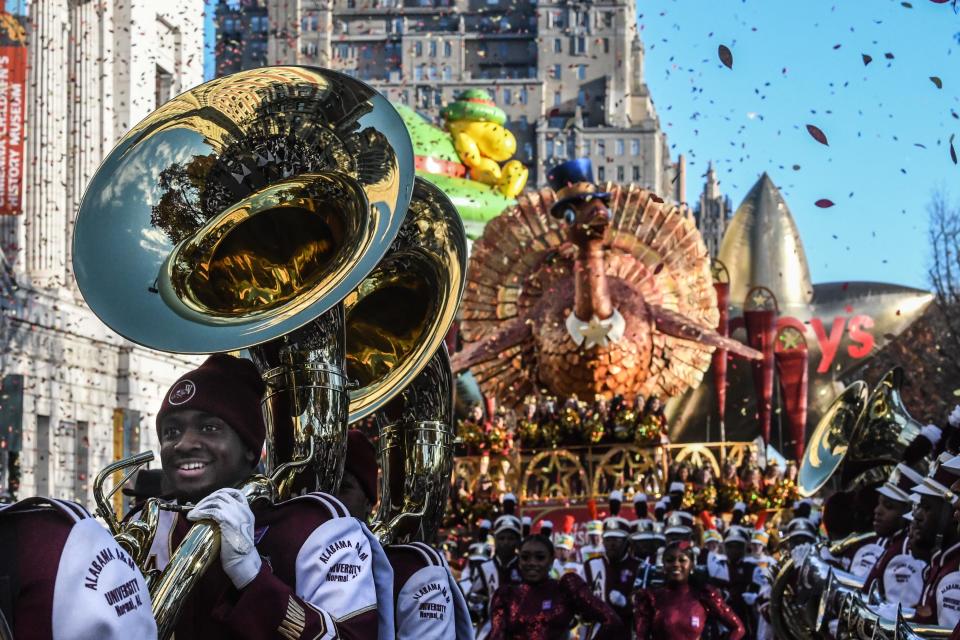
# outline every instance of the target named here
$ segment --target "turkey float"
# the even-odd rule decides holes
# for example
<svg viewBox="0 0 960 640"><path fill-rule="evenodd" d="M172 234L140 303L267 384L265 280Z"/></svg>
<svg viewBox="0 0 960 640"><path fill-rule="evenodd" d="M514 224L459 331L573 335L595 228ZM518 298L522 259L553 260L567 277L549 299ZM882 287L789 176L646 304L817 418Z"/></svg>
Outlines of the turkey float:
<svg viewBox="0 0 960 640"><path fill-rule="evenodd" d="M636 185L594 184L590 160L578 158L555 167L547 177L551 187L521 195L517 204L489 222L473 247L461 313L461 334L465 347L452 358L455 371L471 370L485 393L507 406L516 406L529 394L588 397L622 395L629 402L638 395L671 398L700 383L716 347L747 359L760 359L761 353L715 332L719 314L708 254L691 214Z"/></svg>

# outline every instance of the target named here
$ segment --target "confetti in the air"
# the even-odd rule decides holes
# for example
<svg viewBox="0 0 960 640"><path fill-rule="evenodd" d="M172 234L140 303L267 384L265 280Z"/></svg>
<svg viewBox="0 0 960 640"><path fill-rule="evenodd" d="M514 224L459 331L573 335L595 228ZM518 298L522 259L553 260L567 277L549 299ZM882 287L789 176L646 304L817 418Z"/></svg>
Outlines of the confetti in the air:
<svg viewBox="0 0 960 640"><path fill-rule="evenodd" d="M821 208L828 208L833 207L835 203L829 199L819 199L814 203L816 207Z"/></svg>
<svg viewBox="0 0 960 640"><path fill-rule="evenodd" d="M864 66L865 66L869 65L872 61L873 57L867 54L862 54L862 58Z"/></svg>
<svg viewBox="0 0 960 640"><path fill-rule="evenodd" d="M733 56L731 50L725 45L720 44L718 48L718 54L719 58L723 65L732 70L733 62Z"/></svg>
<svg viewBox="0 0 960 640"><path fill-rule="evenodd" d="M818 142L826 146L830 146L829 145L827 137L821 129L814 125L807 124L806 127L810 135Z"/></svg>
<svg viewBox="0 0 960 640"><path fill-rule="evenodd" d="M937 76L932 76L929 78L934 85L939 89L942 89L942 79Z"/></svg>
<svg viewBox="0 0 960 640"><path fill-rule="evenodd" d="M952 161L955 165L958 164L958 158L956 150L954 146L954 140L955 134L951 134L949 142L949 146L950 156Z"/></svg>

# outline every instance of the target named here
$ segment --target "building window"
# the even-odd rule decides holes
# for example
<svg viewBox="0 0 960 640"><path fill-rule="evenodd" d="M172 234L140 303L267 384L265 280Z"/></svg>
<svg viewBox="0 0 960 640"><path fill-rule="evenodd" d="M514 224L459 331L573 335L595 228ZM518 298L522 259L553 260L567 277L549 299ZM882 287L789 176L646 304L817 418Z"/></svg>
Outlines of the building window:
<svg viewBox="0 0 960 640"><path fill-rule="evenodd" d="M619 156L623 156L625 152L625 144L624 139L620 138L615 141L616 155Z"/></svg>
<svg viewBox="0 0 960 640"><path fill-rule="evenodd" d="M609 38L603 38L603 51L606 55L610 53L610 42Z"/></svg>
<svg viewBox="0 0 960 640"><path fill-rule="evenodd" d="M637 139L632 139L631 142L631 154L634 156L639 156L640 152L640 141Z"/></svg>
<svg viewBox="0 0 960 640"><path fill-rule="evenodd" d="M82 503L86 503L87 497L89 474L89 453L90 449L89 434L89 423L85 421L78 421L75 434L76 439L75 446L75 454L76 458L74 498Z"/></svg>
<svg viewBox="0 0 960 640"><path fill-rule="evenodd" d="M617 166L617 181L622 183L624 181L625 177L624 167L622 165L618 165L620 166Z"/></svg>
<svg viewBox="0 0 960 640"><path fill-rule="evenodd" d="M586 156L590 156L592 152L592 141L588 139L583 141L583 154Z"/></svg>
<svg viewBox="0 0 960 640"><path fill-rule="evenodd" d="M51 455L50 428L50 416L37 415L36 450L36 460L34 468L36 493L37 495L46 496L50 495L50 459Z"/></svg>
<svg viewBox="0 0 960 640"><path fill-rule="evenodd" d="M584 89L578 90L577 101L578 106L583 107L586 105L586 93Z"/></svg>
<svg viewBox="0 0 960 640"><path fill-rule="evenodd" d="M632 179L635 183L640 181L640 167L635 165L632 168Z"/></svg>
<svg viewBox="0 0 960 640"><path fill-rule="evenodd" d="M437 55L437 43L434 39L434 41L430 41L429 46L429 53L430 57L436 57Z"/></svg>
<svg viewBox="0 0 960 640"><path fill-rule="evenodd" d="M533 155L533 150L531 142L525 142L523 145L523 149L525 157L524 159L529 160Z"/></svg>
<svg viewBox="0 0 960 640"><path fill-rule="evenodd" d="M513 104L512 98L513 98L512 94L512 90L509 88L503 88L503 100L505 104L509 105Z"/></svg>
<svg viewBox="0 0 960 640"><path fill-rule="evenodd" d="M445 41L444 44L444 56L449 58L452 54L452 46L450 42L451 41Z"/></svg>
<svg viewBox="0 0 960 640"><path fill-rule="evenodd" d="M552 79L561 79L562 69L560 64L554 64L552 70Z"/></svg>
<svg viewBox="0 0 960 640"><path fill-rule="evenodd" d="M452 69L448 66L444 66L443 69L443 80L448 82L452 80Z"/></svg>
<svg viewBox="0 0 960 640"><path fill-rule="evenodd" d="M602 181L606 180L605 173L605 167L601 165L602 166L598 166L597 171L598 181Z"/></svg>
<svg viewBox="0 0 960 640"><path fill-rule="evenodd" d="M559 107L561 104L561 92L559 91L555 91L554 94L554 107Z"/></svg>
<svg viewBox="0 0 960 640"><path fill-rule="evenodd" d="M577 72L577 76L578 80L586 80L586 65L580 64L582 65L578 65Z"/></svg>
<svg viewBox="0 0 960 640"><path fill-rule="evenodd" d="M579 55L585 54L586 50L586 38L583 36L577 36L574 41L574 54Z"/></svg>
<svg viewBox="0 0 960 640"><path fill-rule="evenodd" d="M526 87L522 87L519 92L518 97L520 104L527 104L528 96L527 89ZM525 119L525 115L523 118Z"/></svg>
<svg viewBox="0 0 960 640"><path fill-rule="evenodd" d="M423 46L422 41L416 41L414 45L414 55L418 57L422 56L423 50Z"/></svg>
<svg viewBox="0 0 960 640"><path fill-rule="evenodd" d="M605 145L605 141L601 139L597 141L597 154L603 158L606 156Z"/></svg>
<svg viewBox="0 0 960 640"><path fill-rule="evenodd" d="M518 129L522 131L526 131L529 125L528 119L526 115L521 115L518 120Z"/></svg>
<svg viewBox="0 0 960 640"><path fill-rule="evenodd" d="M562 40L558 38L554 39L554 53L562 53L563 48L562 44Z"/></svg>
<svg viewBox="0 0 960 640"><path fill-rule="evenodd" d="M567 138L566 145L566 158L572 158L576 157L575 143L575 139L573 135L571 135Z"/></svg>
<svg viewBox="0 0 960 640"><path fill-rule="evenodd" d="M415 67L414 72L414 80L418 82L423 80L424 70L425 65L421 64Z"/></svg>
<svg viewBox="0 0 960 640"><path fill-rule="evenodd" d="M173 75L159 66L156 66L155 91L155 106L159 106L167 102L171 97L173 86Z"/></svg>
<svg viewBox="0 0 960 640"><path fill-rule="evenodd" d="M547 158L553 158L555 154L555 144L553 139L548 139L546 142L546 154Z"/></svg>

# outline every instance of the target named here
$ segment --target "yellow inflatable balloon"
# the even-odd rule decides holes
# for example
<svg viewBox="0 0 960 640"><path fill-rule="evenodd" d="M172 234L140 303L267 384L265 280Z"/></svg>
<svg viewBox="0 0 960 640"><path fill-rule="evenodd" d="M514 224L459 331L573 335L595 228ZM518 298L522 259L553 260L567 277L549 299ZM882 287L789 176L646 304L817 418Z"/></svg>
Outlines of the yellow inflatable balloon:
<svg viewBox="0 0 960 640"><path fill-rule="evenodd" d="M493 187L507 198L515 198L525 187L529 174L528 170L517 160L509 160L517 151L516 137L504 126L506 114L495 105L489 95L484 90L470 89L458 96L457 100L446 107L442 113L453 141L454 147L461 161L469 170L471 179ZM502 168L499 163L509 161L505 164Z"/></svg>
<svg viewBox="0 0 960 640"><path fill-rule="evenodd" d="M516 152L517 148L516 138L509 130L498 124L490 122L453 121L448 123L448 128L455 138L465 136L471 138L475 143L480 153L498 162L503 162L510 159Z"/></svg>

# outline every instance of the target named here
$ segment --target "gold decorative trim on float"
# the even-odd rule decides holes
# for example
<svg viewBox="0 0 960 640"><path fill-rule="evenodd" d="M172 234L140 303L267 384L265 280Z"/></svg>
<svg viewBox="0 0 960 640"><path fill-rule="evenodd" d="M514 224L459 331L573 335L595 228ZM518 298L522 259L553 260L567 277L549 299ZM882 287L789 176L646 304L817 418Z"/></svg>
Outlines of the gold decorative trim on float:
<svg viewBox="0 0 960 640"><path fill-rule="evenodd" d="M719 475L723 461L728 460L739 466L756 446L753 442L711 442L645 446L618 444L603 446L584 446L467 456L457 456L454 466L454 477L465 481L465 489L472 492L478 488L481 478L488 478L499 491L516 490L521 503L538 504L557 502L583 502L589 499L605 500L610 490L631 487L652 496L661 494L670 463L686 461L699 466L707 464Z"/></svg>

